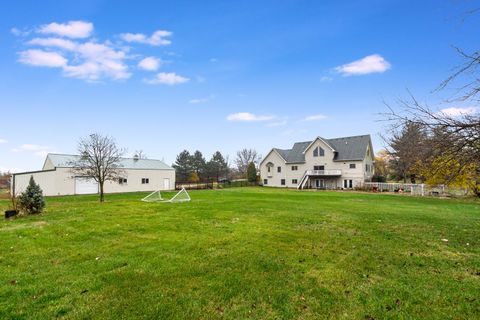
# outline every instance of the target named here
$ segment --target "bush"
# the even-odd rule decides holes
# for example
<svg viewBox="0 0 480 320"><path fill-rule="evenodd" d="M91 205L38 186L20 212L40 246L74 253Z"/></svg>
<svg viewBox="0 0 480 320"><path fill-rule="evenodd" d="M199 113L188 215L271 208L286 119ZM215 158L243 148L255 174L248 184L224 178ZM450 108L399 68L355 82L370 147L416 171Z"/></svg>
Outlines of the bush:
<svg viewBox="0 0 480 320"><path fill-rule="evenodd" d="M379 182L383 183L387 181L385 180L387 180L385 176L376 175L372 177L372 182Z"/></svg>
<svg viewBox="0 0 480 320"><path fill-rule="evenodd" d="M29 184L25 190L18 198L18 203L20 208L28 214L34 214L41 213L45 206L45 202L43 196L43 192L38 184L36 184L32 176L31 176Z"/></svg>

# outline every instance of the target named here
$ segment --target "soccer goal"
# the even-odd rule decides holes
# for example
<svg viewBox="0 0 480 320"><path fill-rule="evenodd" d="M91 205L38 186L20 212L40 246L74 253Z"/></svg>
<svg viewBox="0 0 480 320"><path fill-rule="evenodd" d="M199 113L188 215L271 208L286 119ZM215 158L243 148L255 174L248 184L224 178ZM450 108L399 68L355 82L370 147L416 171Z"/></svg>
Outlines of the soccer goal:
<svg viewBox="0 0 480 320"><path fill-rule="evenodd" d="M184 187L176 194L176 195L169 200L166 201L169 202L183 202L190 201L191 199L188 193Z"/></svg>
<svg viewBox="0 0 480 320"><path fill-rule="evenodd" d="M154 202L158 201L163 202L171 202L169 203L178 202L186 202L191 200L191 199L188 193L184 187L170 199L166 199L162 198L161 193L160 191L155 191L143 198L141 201L148 202Z"/></svg>
<svg viewBox="0 0 480 320"><path fill-rule="evenodd" d="M164 201L164 199L162 198L160 190L153 192L142 199L140 201L147 202Z"/></svg>

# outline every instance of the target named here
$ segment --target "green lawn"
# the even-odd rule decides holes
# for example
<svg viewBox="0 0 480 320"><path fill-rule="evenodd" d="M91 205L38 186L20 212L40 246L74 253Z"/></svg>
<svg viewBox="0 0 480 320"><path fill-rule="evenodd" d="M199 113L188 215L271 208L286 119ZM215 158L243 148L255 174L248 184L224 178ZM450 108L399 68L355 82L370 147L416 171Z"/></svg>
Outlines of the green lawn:
<svg viewBox="0 0 480 320"><path fill-rule="evenodd" d="M49 198L45 214L0 222L0 319L37 319L64 318L73 319L109 318L116 319L246 319L320 319L324 318L357 319L480 319L480 202L476 200L451 200L346 192L306 192L265 188L238 188L191 192L192 201L188 203L143 203L138 200L146 194L108 195L107 203L99 204L94 196ZM8 201L0 199L0 209L6 209Z"/></svg>

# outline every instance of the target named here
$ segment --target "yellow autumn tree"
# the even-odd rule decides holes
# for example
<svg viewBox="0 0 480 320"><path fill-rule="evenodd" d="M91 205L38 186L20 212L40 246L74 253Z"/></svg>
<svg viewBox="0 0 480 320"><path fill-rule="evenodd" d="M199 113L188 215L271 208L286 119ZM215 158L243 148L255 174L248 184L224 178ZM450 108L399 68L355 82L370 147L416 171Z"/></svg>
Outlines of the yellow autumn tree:
<svg viewBox="0 0 480 320"><path fill-rule="evenodd" d="M422 175L425 179L427 184L432 185L436 185L443 184L454 187L468 188L475 192L472 188L473 187L472 182L477 180L477 168L475 164L463 165L453 157L442 156L438 156L430 163L428 165L424 163L420 164L417 164Z"/></svg>

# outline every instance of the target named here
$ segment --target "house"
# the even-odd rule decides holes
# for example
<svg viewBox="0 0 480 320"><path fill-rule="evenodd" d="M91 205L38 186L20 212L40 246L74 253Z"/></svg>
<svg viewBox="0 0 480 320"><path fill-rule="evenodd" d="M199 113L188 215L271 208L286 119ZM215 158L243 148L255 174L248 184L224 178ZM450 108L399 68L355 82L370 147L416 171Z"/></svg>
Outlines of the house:
<svg viewBox="0 0 480 320"><path fill-rule="evenodd" d="M374 163L372 143L370 135L357 136L328 139L318 137L312 141L300 142L295 143L291 149L283 149L273 148L260 163L260 175L264 186L296 188L301 189L307 188L328 189L350 189L360 186L363 182L370 181L374 173Z"/></svg>
<svg viewBox="0 0 480 320"><path fill-rule="evenodd" d="M79 155L55 154L48 154L44 163L42 170L36 171L17 173L12 175L12 180L11 187L13 194L18 194L24 191L29 182L31 175L42 189L45 196L85 194L95 194L99 192L99 187L97 182L91 177L75 176L72 170L72 163L79 159ZM106 181L104 187L104 193L114 193L144 191L169 190L175 189L175 170L160 160L148 159L142 159L136 158L122 158L120 162L120 166L123 172L122 177L115 181Z"/></svg>

